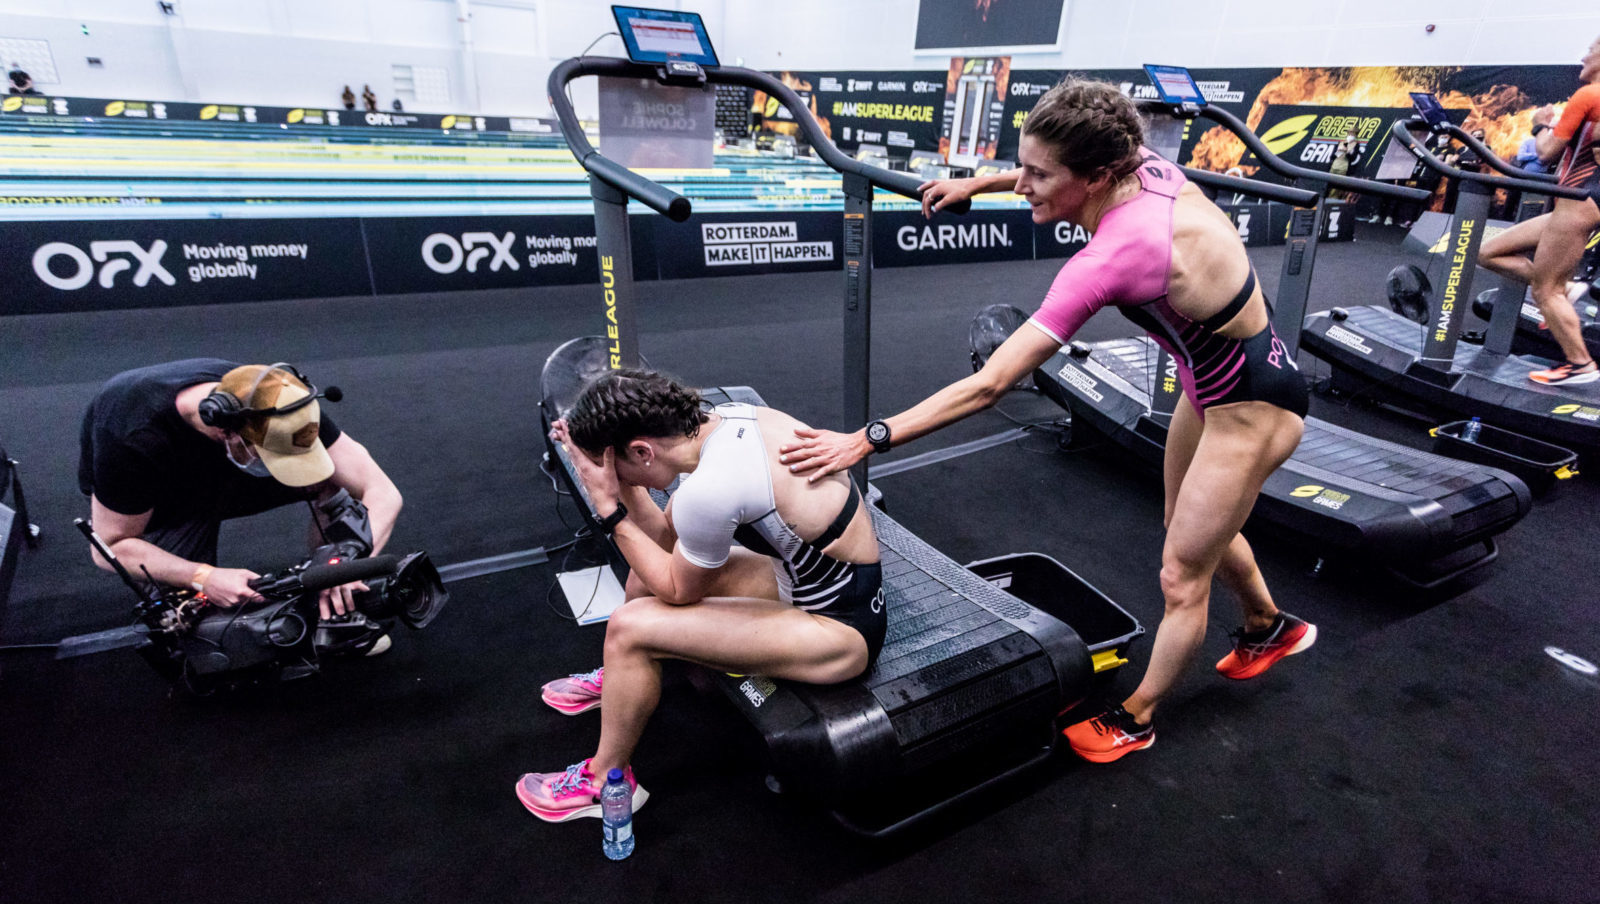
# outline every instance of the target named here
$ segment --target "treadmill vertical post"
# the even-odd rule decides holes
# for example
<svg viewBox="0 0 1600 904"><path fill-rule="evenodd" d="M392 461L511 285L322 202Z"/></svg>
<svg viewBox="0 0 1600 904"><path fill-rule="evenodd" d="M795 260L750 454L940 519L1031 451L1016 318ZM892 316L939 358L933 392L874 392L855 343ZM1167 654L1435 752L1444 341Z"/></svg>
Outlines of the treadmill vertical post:
<svg viewBox="0 0 1600 904"><path fill-rule="evenodd" d="M843 179L844 207L842 253L844 261L845 294L843 320L843 430L855 429L869 421L871 322L871 242L873 186L863 175L845 172ZM850 470L863 493L867 486L867 463L865 459Z"/></svg>
<svg viewBox="0 0 1600 904"><path fill-rule="evenodd" d="M1291 208L1280 280L1275 303L1274 329L1286 349L1290 361L1297 361L1302 327L1306 316L1312 276L1317 248L1326 217L1327 194L1325 184L1302 179L1295 186L1319 192L1319 197L1314 208Z"/></svg>
<svg viewBox="0 0 1600 904"><path fill-rule="evenodd" d="M639 343L636 326L634 285L627 195L598 177L591 176L589 180L595 209L595 230L600 280L602 289L610 370L639 367Z"/></svg>
<svg viewBox="0 0 1600 904"><path fill-rule="evenodd" d="M1477 182L1464 180L1459 189L1456 208L1448 235L1449 245L1444 249L1445 270L1442 284L1431 306L1421 355L1416 366L1445 374L1452 370L1464 312L1470 303L1478 253L1487 219L1493 189Z"/></svg>

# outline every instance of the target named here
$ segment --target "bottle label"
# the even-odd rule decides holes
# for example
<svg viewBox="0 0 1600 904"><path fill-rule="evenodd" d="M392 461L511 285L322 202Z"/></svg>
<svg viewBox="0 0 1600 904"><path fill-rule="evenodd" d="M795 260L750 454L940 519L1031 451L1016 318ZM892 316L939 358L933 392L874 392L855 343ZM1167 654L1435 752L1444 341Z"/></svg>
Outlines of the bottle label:
<svg viewBox="0 0 1600 904"><path fill-rule="evenodd" d="M632 836L631 821L613 829L615 836L613 840L617 843L622 843L628 841Z"/></svg>

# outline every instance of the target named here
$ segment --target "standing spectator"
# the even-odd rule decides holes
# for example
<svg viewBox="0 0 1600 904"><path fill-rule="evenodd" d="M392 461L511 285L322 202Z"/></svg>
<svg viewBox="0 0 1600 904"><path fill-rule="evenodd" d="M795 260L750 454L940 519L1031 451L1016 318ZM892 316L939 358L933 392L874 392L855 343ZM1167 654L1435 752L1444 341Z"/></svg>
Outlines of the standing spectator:
<svg viewBox="0 0 1600 904"><path fill-rule="evenodd" d="M1333 159L1330 165L1329 172L1334 175L1347 176L1352 168L1358 165L1364 151L1364 143L1358 141L1354 129L1349 129L1343 140L1336 145ZM1352 195L1348 192L1329 192L1330 198L1341 200L1349 199Z"/></svg>
<svg viewBox="0 0 1600 904"><path fill-rule="evenodd" d="M378 112L378 101L377 97L370 87L370 85L364 85L364 89L362 93L362 98L367 112Z"/></svg>
<svg viewBox="0 0 1600 904"><path fill-rule="evenodd" d="M37 95L41 93L34 86L30 74L21 69L20 63L13 62L12 67L8 74L10 82L9 93L13 95Z"/></svg>
<svg viewBox="0 0 1600 904"><path fill-rule="evenodd" d="M356 97L349 85L345 85L341 96L343 104L346 110L352 111L355 109Z"/></svg>

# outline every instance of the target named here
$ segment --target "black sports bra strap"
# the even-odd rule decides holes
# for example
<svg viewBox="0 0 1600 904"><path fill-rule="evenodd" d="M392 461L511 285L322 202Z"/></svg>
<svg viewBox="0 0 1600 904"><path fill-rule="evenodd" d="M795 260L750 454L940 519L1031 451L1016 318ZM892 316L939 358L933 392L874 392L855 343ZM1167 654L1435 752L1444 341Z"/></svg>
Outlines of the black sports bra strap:
<svg viewBox="0 0 1600 904"><path fill-rule="evenodd" d="M848 527L852 520L860 504L860 496L852 477L849 481L849 495L846 502L840 512L824 532L808 544L819 550L824 549L840 538Z"/></svg>
<svg viewBox="0 0 1600 904"><path fill-rule="evenodd" d="M1201 323L1201 327L1209 332L1214 332L1218 331L1241 312L1252 296L1256 287L1256 277L1252 266L1248 273L1246 281L1237 295L1219 312Z"/></svg>

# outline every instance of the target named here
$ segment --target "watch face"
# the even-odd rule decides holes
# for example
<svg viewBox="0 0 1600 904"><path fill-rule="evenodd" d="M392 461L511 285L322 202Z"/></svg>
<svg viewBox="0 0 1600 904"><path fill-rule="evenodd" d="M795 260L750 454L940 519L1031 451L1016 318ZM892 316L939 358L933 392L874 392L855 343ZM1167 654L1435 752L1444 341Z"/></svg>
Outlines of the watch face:
<svg viewBox="0 0 1600 904"><path fill-rule="evenodd" d="M880 421L869 424L867 428L867 437L871 443L880 443L888 439L889 435L889 430L888 425Z"/></svg>

